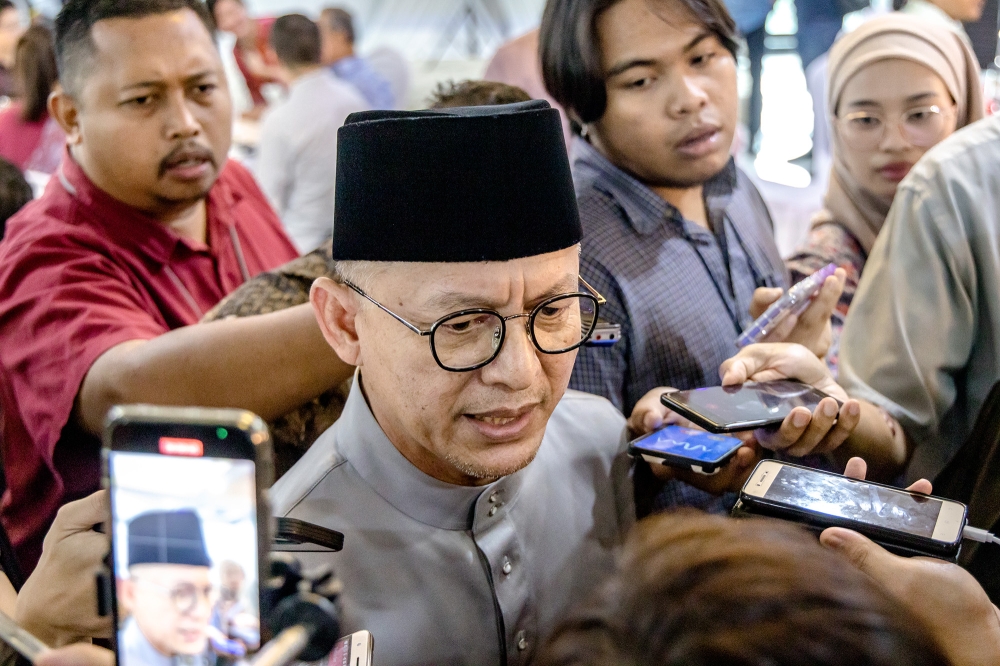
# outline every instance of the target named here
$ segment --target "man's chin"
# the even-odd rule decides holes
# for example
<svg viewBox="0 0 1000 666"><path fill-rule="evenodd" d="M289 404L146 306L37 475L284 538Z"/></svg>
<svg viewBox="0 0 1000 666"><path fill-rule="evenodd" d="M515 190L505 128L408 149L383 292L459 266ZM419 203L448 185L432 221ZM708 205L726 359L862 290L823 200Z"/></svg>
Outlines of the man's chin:
<svg viewBox="0 0 1000 666"><path fill-rule="evenodd" d="M480 480L494 480L516 473L531 463L539 450L541 437L499 444L493 443L472 451L467 449L460 454L447 456L448 462L466 476Z"/></svg>

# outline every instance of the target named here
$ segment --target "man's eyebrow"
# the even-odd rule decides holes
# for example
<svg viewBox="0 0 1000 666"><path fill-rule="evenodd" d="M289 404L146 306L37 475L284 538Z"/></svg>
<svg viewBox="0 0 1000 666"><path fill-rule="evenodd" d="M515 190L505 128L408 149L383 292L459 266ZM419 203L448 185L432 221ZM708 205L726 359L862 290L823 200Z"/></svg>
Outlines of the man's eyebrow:
<svg viewBox="0 0 1000 666"><path fill-rule="evenodd" d="M124 86L120 89L123 93L134 89L157 88L161 88L165 86L166 82L162 80L149 80L132 83ZM218 75L214 70L207 69L188 76L184 78L185 83L190 83L199 80L212 77Z"/></svg>
<svg viewBox="0 0 1000 666"><path fill-rule="evenodd" d="M444 314L464 309L483 308L498 310L505 306L506 302L491 301L490 298L457 292L441 292L429 298L425 305L428 309L439 310ZM533 295L530 302L538 303L557 295L577 292L579 276L572 274L563 278L538 295Z"/></svg>
<svg viewBox="0 0 1000 666"><path fill-rule="evenodd" d="M606 78L611 78L619 75L633 68L642 67L654 67L657 63L657 61L650 59L633 59L622 62L609 69L606 75Z"/></svg>
<svg viewBox="0 0 1000 666"><path fill-rule="evenodd" d="M687 53L695 48L703 41L715 36L713 32L706 29L692 39L683 49L684 53Z"/></svg>

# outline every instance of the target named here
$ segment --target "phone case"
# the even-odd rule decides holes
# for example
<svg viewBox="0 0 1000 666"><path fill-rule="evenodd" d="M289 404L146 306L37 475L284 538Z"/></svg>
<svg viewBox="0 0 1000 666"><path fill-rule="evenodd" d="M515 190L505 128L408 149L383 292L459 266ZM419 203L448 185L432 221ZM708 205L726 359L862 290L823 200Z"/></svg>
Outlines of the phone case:
<svg viewBox="0 0 1000 666"><path fill-rule="evenodd" d="M815 514L747 495L741 491L740 496L731 513L734 517L748 517L755 516L781 519L801 524L818 536L827 527L844 527L859 532L890 552L904 557L927 556L953 562L957 561L961 548L961 537L955 545L937 543L930 540L862 523L830 516ZM882 484L872 484L889 488Z"/></svg>
<svg viewBox="0 0 1000 666"><path fill-rule="evenodd" d="M720 424L690 409L685 405L676 402L671 399L669 391L661 396L661 403L672 410L713 434L724 434L738 432L776 425L780 425L784 417L767 420L746 421L726 424Z"/></svg>
<svg viewBox="0 0 1000 666"><path fill-rule="evenodd" d="M651 464L664 464L682 469L689 469L698 473L708 475L713 475L726 465L737 452L738 447L718 462L709 463L695 460L635 446L633 442L629 444L628 454L634 457L641 457Z"/></svg>
<svg viewBox="0 0 1000 666"><path fill-rule="evenodd" d="M271 550L281 552L336 552L342 550L344 542L344 535L339 532L297 519L284 517L277 517L276 522L275 544Z"/></svg>

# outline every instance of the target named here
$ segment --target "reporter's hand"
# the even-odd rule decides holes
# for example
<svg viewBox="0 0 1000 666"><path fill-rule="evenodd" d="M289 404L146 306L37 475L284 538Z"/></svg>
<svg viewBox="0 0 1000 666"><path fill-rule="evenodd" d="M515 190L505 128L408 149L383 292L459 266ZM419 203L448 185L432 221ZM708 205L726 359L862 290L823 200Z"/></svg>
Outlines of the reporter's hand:
<svg viewBox="0 0 1000 666"><path fill-rule="evenodd" d="M75 644L63 648L51 650L42 653L35 662L35 666L115 666L114 653L109 650L89 644Z"/></svg>
<svg viewBox="0 0 1000 666"><path fill-rule="evenodd" d="M832 340L831 316L843 291L846 280L846 271L838 268L834 275L827 278L819 292L805 311L799 315L789 314L761 342L785 342L802 344L818 357L823 359L829 350ZM773 303L783 295L784 291L778 288L762 288L755 290L750 308L750 315L756 319Z"/></svg>
<svg viewBox="0 0 1000 666"><path fill-rule="evenodd" d="M633 438L643 436L668 425L677 425L685 427L700 429L699 427L662 404L660 397L665 393L677 390L669 387L658 387L647 392L636 404L628 421L628 427Z"/></svg>
<svg viewBox="0 0 1000 666"><path fill-rule="evenodd" d="M820 541L826 546L845 555L854 565L877 581L922 621L954 666L982 666L1000 664L1000 612L971 574L955 564L928 557L903 558L890 553L860 534L843 528L829 528L821 534ZM866 474L866 463L860 458L853 458L846 463L845 476L863 480ZM932 492L931 483L924 478L909 486L908 490L928 494Z"/></svg>
<svg viewBox="0 0 1000 666"><path fill-rule="evenodd" d="M812 413L805 407L794 408L777 429L759 429L753 432L753 439L766 449L785 452L796 457L833 451L843 443L858 425L861 417L861 404L856 400L850 399L844 390L834 380L825 363L801 345L785 343L761 343L748 346L722 364L720 371L723 386L743 384L748 381L772 381L784 379L793 379L809 385L831 396L822 400ZM838 411L837 399L843 403Z"/></svg>
<svg viewBox="0 0 1000 666"><path fill-rule="evenodd" d="M110 638L112 631L112 619L97 615L97 594L95 578L109 547L107 536L92 530L96 524L105 523L111 518L108 491L101 491L86 498L64 505L59 511L43 542L43 550L38 565L19 593L15 613L17 623L50 646L58 647L75 641L97 637Z"/></svg>

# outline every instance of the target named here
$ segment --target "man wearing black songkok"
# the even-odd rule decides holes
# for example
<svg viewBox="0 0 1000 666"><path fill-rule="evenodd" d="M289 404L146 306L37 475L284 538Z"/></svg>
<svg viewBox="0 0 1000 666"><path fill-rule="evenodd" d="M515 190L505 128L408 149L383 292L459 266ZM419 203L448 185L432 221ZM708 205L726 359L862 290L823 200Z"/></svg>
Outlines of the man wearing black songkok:
<svg viewBox="0 0 1000 666"><path fill-rule="evenodd" d="M207 664L206 655L208 644L207 631L210 618L212 585L209 575L211 561L206 550L200 518L194 510L144 512L128 524L128 578L122 581L119 595L120 615L129 615L118 636L121 666L170 666L177 664L200 666Z"/></svg>
<svg viewBox="0 0 1000 666"><path fill-rule="evenodd" d="M578 347L589 337L603 298L579 278L580 226L558 112L539 101L499 106L413 112L354 113L340 131L333 247L337 275L315 282L310 296L324 335L341 359L360 368L341 417L271 490L275 512L345 532L345 549L333 556L316 556L334 567L343 583L342 631L371 630L381 666L408 664L527 664L541 639L572 604L582 599L612 568L614 552L635 516L624 417L604 398L566 390Z"/></svg>

